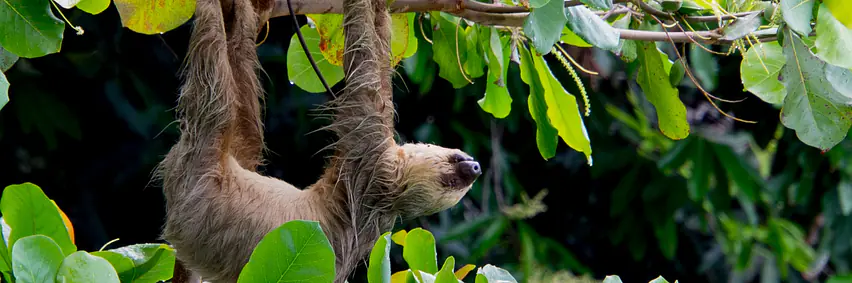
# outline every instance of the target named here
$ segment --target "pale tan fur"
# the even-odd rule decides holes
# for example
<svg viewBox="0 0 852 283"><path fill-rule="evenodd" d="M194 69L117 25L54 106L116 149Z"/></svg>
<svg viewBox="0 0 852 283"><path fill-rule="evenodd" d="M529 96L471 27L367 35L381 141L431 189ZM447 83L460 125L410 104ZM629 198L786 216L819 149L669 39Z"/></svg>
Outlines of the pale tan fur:
<svg viewBox="0 0 852 283"><path fill-rule="evenodd" d="M175 247L179 263L204 280L212 282L235 282L255 246L266 233L288 221L299 219L319 221L336 254L336 282L343 282L369 251L380 234L390 230L398 217L409 218L431 214L454 206L466 192L479 174L478 164L461 151L427 144L397 144L394 140L390 55L390 20L385 0L344 0L344 13L346 90L323 108L331 113L334 121L326 128L338 136L324 173L316 183L302 190L283 181L258 174L255 170L262 161L263 135L260 117L262 90L256 74L259 68L255 46L257 33L272 9L271 0L198 0L183 84L177 106L181 137L158 167L158 177L162 179L167 211L163 237Z"/></svg>

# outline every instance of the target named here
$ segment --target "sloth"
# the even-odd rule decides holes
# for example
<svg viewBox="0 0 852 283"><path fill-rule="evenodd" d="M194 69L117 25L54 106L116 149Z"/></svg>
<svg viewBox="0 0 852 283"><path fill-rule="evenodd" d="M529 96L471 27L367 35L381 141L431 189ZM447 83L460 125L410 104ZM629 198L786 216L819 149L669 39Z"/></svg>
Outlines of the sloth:
<svg viewBox="0 0 852 283"><path fill-rule="evenodd" d="M265 234L286 222L299 219L319 221L335 252L336 282L344 282L360 261L368 254L378 237L391 229L398 218L408 219L433 214L456 205L481 173L480 164L463 151L422 143L399 144L394 138L394 111L391 82L390 17L385 0L344 0L345 53L344 58L345 86L341 93L322 107L333 119L324 129L335 133L336 139L329 147L333 153L329 156L323 173L315 183L302 190L284 181L262 175L258 171L265 148L261 115L263 89L257 75L260 69L255 42L274 5L272 0L198 0L176 108L180 137L158 166L155 177L162 183L166 204L166 218L161 237L176 249L176 273L183 268L192 281L235 282L255 247Z"/></svg>

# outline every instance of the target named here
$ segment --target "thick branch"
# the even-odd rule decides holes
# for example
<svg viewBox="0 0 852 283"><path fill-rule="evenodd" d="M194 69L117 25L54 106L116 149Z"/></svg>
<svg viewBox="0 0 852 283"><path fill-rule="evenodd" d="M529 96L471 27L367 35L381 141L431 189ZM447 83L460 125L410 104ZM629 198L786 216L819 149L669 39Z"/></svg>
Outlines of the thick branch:
<svg viewBox="0 0 852 283"><path fill-rule="evenodd" d="M529 10L523 7L481 2L474 0L394 0L390 8L392 13L443 11L483 25L493 26L522 27L529 14ZM673 42L696 42L722 44L727 44L731 41L720 40L721 35L716 31L676 32L660 32L624 29L618 29L622 39L646 41L669 41L669 36ZM342 0L290 0L295 14L342 14ZM684 17L687 21L696 22L708 22L722 20L730 20L750 14L759 11L720 16L692 16ZM621 0L615 0L614 3L636 3L642 11L666 19L670 19L672 14L657 10L641 1ZM272 17L289 16L286 0L276 0L276 6L273 12ZM775 35L774 30L758 30L755 34L760 41L772 40ZM579 0L566 0L565 7L581 5Z"/></svg>

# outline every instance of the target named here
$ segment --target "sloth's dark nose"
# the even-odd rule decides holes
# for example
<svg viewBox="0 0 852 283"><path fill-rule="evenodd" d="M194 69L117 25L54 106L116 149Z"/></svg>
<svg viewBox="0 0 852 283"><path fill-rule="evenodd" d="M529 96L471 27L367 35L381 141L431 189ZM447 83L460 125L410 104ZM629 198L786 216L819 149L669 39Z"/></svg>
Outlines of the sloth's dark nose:
<svg viewBox="0 0 852 283"><path fill-rule="evenodd" d="M454 153L450 158L451 162L473 161L474 159L468 155L464 153Z"/></svg>
<svg viewBox="0 0 852 283"><path fill-rule="evenodd" d="M459 176L465 183L469 184L473 182L477 177L481 175L481 168L479 163L475 161L462 161L457 164L457 172Z"/></svg>

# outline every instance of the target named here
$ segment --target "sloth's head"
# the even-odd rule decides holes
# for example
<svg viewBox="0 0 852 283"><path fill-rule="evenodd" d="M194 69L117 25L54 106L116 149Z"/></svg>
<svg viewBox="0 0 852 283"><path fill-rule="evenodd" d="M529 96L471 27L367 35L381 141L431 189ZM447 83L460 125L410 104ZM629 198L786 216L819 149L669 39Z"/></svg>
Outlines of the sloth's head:
<svg viewBox="0 0 852 283"><path fill-rule="evenodd" d="M408 218L432 214L453 207L467 193L473 183L481 173L481 168L478 162L467 154L457 149L451 149L429 144L416 143L399 146L394 159L398 162L398 182L396 186L399 193L394 204L394 210L400 213L401 217Z"/></svg>

